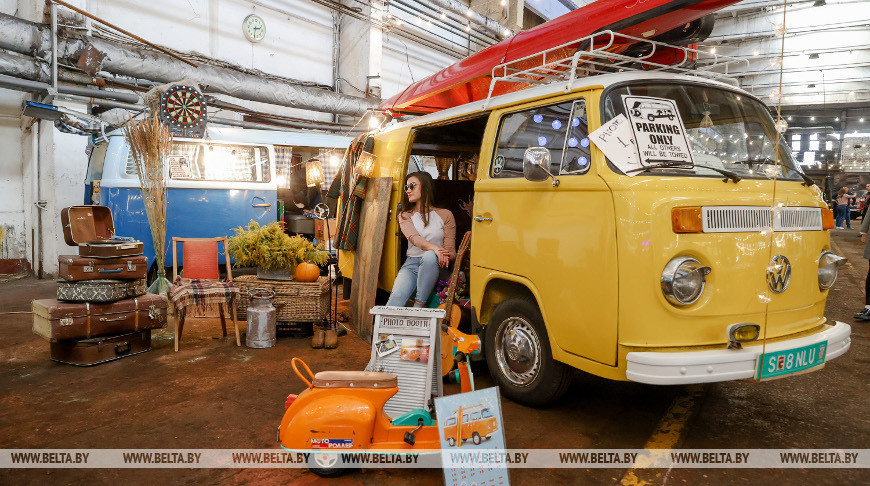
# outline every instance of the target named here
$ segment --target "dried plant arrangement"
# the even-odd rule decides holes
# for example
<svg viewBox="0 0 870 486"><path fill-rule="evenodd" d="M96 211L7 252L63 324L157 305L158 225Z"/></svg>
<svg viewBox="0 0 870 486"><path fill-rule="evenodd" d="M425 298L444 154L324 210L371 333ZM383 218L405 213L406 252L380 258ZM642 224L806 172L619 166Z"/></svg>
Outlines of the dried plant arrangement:
<svg viewBox="0 0 870 486"><path fill-rule="evenodd" d="M136 164L140 185L141 194L146 211L154 246L156 260L157 278L149 288L149 292L167 295L169 283L165 276L166 234L166 182L164 178L164 163L171 150L172 138L166 126L155 115L138 121L130 118L124 126L123 131L129 145L131 155Z"/></svg>
<svg viewBox="0 0 870 486"><path fill-rule="evenodd" d="M276 222L263 226L253 220L245 227L232 228L235 234L228 239L227 251L236 261L236 266L256 266L268 271L280 269L293 269L298 264L304 262L322 265L328 260L329 254L324 251L317 250L311 242L302 236L297 235L292 237L284 233L280 223Z"/></svg>

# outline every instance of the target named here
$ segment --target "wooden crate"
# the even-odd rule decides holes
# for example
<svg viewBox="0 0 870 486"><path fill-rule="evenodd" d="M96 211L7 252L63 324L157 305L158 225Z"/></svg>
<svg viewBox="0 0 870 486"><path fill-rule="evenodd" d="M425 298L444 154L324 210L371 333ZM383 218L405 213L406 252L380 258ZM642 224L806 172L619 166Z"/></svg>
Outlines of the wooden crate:
<svg viewBox="0 0 870 486"><path fill-rule="evenodd" d="M237 315L240 320L247 320L246 310L250 301L248 291L257 288L263 288L276 292L272 302L276 309L278 322L311 322L323 320L329 310L329 279L323 275L314 282L308 282L265 280L259 279L254 275L243 275L233 279L234 284L240 289L241 297L237 305Z"/></svg>

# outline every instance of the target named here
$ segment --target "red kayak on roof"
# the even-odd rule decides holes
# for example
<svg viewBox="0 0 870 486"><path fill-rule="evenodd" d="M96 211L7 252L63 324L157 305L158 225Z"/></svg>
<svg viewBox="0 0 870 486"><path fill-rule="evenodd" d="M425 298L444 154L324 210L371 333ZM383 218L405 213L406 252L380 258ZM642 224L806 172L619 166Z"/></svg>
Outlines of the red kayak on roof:
<svg viewBox="0 0 870 486"><path fill-rule="evenodd" d="M567 45L554 54L563 58L572 57L581 43L568 44L591 34L608 30L635 37L683 45L704 39L712 27L712 13L741 0L599 0L493 45L411 85L399 94L383 102L379 108L394 114L426 114L486 98L489 92L493 69L501 64L518 60L559 46ZM492 95L495 96L525 88L529 83L496 83ZM631 41L613 47L611 52L622 52L631 47Z"/></svg>

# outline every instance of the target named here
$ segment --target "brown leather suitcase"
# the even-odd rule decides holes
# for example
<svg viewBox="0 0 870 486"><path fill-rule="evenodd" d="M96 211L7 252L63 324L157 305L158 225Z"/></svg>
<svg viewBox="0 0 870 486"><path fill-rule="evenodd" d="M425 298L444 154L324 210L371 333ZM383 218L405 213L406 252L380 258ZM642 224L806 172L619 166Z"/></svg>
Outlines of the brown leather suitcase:
<svg viewBox="0 0 870 486"><path fill-rule="evenodd" d="M120 335L80 340L69 340L50 343L50 355L52 360L77 366L91 366L146 352L151 350L151 330L144 330Z"/></svg>
<svg viewBox="0 0 870 486"><path fill-rule="evenodd" d="M143 254L143 243L129 238L122 238L115 235L113 219L111 211L108 207L95 205L65 207L61 212L61 219L65 242L71 246L78 246L80 256L99 258L113 258L139 255Z"/></svg>
<svg viewBox="0 0 870 486"><path fill-rule="evenodd" d="M76 302L107 303L143 295L147 292L146 279L128 280L114 280L110 279L100 280L90 280L75 282L71 282L61 279L57 279L57 300L65 302Z"/></svg>
<svg viewBox="0 0 870 486"><path fill-rule="evenodd" d="M52 342L73 339L86 339L99 336L113 335L163 327L167 320L167 309L168 301L165 297L154 294L146 294L140 297L122 300L108 304L72 303L61 302L54 299L41 299L32 301L33 323L33 332L38 335Z"/></svg>
<svg viewBox="0 0 870 486"><path fill-rule="evenodd" d="M147 256L136 256L105 259L72 255L60 255L58 259L59 265L58 276L68 281L100 280L104 279L127 280L147 278Z"/></svg>

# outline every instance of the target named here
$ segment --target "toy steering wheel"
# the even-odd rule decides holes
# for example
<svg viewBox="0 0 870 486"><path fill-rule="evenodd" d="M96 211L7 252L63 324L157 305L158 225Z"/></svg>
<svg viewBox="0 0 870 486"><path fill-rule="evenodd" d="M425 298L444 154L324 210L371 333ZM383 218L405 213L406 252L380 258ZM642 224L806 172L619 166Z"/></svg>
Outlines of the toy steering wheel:
<svg viewBox="0 0 870 486"><path fill-rule="evenodd" d="M314 209L314 213L317 218L322 219L327 219L329 215L329 208L326 204L322 203L318 203Z"/></svg>

